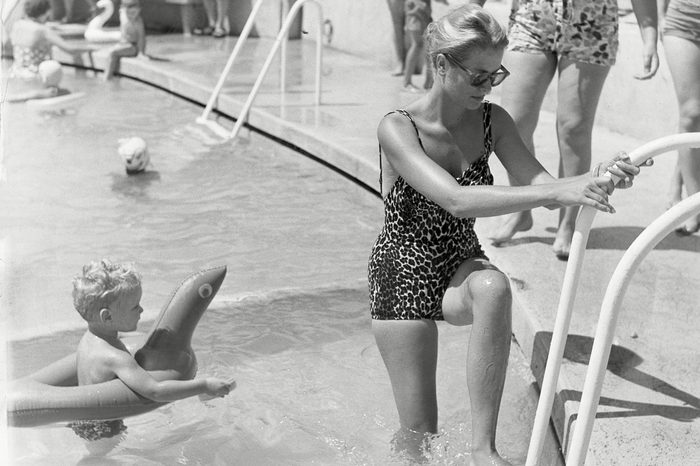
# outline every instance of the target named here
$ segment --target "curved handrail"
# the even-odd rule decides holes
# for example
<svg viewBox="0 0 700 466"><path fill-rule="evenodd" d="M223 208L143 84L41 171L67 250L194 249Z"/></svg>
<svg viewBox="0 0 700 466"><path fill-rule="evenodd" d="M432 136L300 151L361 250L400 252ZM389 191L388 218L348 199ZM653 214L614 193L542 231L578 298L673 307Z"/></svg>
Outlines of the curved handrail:
<svg viewBox="0 0 700 466"><path fill-rule="evenodd" d="M570 448L567 455L567 465L583 465L593 426L602 388L603 381L611 349L614 332L622 301L628 286L638 266L651 250L675 228L692 216L700 213L700 193L696 193L675 205L649 225L635 240L626 251L612 275L603 299L590 359Z"/></svg>
<svg viewBox="0 0 700 466"><path fill-rule="evenodd" d="M306 3L310 2L316 5L318 12L318 20L316 44L316 57L315 104L320 106L321 100L321 72L322 50L323 24L323 13L321 4L316 0L297 0L292 6L271 50L270 51L265 62L245 103L229 136L230 139L235 139L238 133L246 120L253 102L265 77L273 59L282 41L287 34L295 18L299 11Z"/></svg>
<svg viewBox="0 0 700 466"><path fill-rule="evenodd" d="M210 114L235 61L241 50L251 31L258 13L265 0L257 0L253 6L246 22L241 32L222 72L200 117L197 118L197 123L204 124L208 126L216 133L223 137L228 137L228 132L215 123L208 120ZM285 75L287 54L286 51L286 39L282 45L281 57L280 86L281 92L285 91ZM282 0L282 5L285 16L289 10L289 0Z"/></svg>
<svg viewBox="0 0 700 466"><path fill-rule="evenodd" d="M544 375L527 456L526 466L538 466L547 431L566 342L577 288L590 229L597 210L591 207L583 207L578 216L572 240L569 259L565 273ZM663 153L684 148L700 147L700 133L683 133L660 138L645 144L628 154L634 164L640 166L650 158Z"/></svg>

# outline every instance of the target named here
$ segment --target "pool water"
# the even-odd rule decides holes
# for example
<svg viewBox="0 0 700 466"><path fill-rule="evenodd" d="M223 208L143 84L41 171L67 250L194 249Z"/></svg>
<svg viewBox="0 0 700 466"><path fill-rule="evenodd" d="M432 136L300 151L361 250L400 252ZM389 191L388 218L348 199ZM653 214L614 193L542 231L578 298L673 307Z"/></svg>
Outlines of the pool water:
<svg viewBox="0 0 700 466"><path fill-rule="evenodd" d="M199 359L199 376L235 377L238 387L227 398L204 402L195 397L175 402L155 411L125 420L127 434L105 446L88 445L63 425L7 430L10 463L20 465L58 464L345 465L405 464L389 449L398 421L388 377L371 335L366 286L366 259L383 220L380 200L327 168L260 136L248 133L235 143L223 143L194 122L201 108L125 78L107 84L68 72L67 85L89 94L80 110L64 115L34 115L21 105L5 105L3 116L5 181L0 189L5 261L2 310L8 331L9 379L21 377L75 350L83 325L72 307L70 281L85 262L103 257L136 262L144 276L144 318L138 329L145 332L175 286L192 271L212 265L228 265L227 279L195 332L192 344ZM432 442L431 464L466 464L469 460L470 419L464 367L469 330L441 324L438 373L440 433ZM517 344L513 344L497 442L503 454L515 461L524 461L536 400L529 368ZM145 175L127 176L116 151L119 137L142 136L148 143L153 165Z"/></svg>

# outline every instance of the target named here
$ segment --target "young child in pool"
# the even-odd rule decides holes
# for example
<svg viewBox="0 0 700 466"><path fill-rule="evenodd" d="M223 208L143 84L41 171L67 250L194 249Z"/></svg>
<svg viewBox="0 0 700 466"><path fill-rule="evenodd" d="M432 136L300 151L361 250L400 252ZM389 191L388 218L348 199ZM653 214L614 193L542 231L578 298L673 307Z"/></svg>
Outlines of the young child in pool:
<svg viewBox="0 0 700 466"><path fill-rule="evenodd" d="M55 31L45 24L51 15L51 5L49 0L26 0L24 4L25 17L16 21L12 27L10 37L13 48L14 61L10 71L10 78L17 78L18 82L22 83L20 92L9 96L7 101L23 101L31 99L47 98L67 94L67 90L60 88L62 73L61 65L56 61L52 59L51 47L56 46L71 54L80 54L93 49L73 44L66 41Z"/></svg>
<svg viewBox="0 0 700 466"><path fill-rule="evenodd" d="M158 381L139 365L120 338L119 332L135 331L143 309L140 305L142 293L140 274L130 265L122 265L103 260L84 265L82 273L73 280L73 299L75 308L88 324L88 329L80 341L77 350L77 373L79 385L96 384L118 378L139 395L158 402L173 401L196 395L204 394L214 397L224 397L235 387L235 382L212 378L203 378L191 380L172 380ZM104 421L81 421L69 425L77 434L86 440L96 440L115 436L125 430L122 420Z"/></svg>
<svg viewBox="0 0 700 466"><path fill-rule="evenodd" d="M149 59L145 52L146 44L146 35L144 22L141 13L141 9L139 0L122 0L119 12L120 22L121 40L109 50L109 59L107 68L104 75L104 81L109 80L117 71L121 57L136 57L144 59Z"/></svg>

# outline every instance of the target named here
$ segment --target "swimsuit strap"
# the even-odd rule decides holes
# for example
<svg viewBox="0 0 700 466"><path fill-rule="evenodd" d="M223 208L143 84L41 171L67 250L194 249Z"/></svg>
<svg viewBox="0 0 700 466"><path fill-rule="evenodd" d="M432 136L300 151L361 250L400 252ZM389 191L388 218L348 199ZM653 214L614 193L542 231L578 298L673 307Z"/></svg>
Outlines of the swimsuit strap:
<svg viewBox="0 0 700 466"><path fill-rule="evenodd" d="M393 113L398 113L408 118L415 129L416 133L421 149L425 152L425 149L422 142L418 128L414 120L409 112L403 109L398 109L387 113L384 117L385 117ZM380 195L382 188L382 156L381 158L382 151L381 144L379 144L379 168L380 170L379 177Z"/></svg>
<svg viewBox="0 0 700 466"><path fill-rule="evenodd" d="M493 150L492 132L491 115L491 103L488 101L484 101L483 112L482 118L483 118L484 145L486 152L486 157L488 157Z"/></svg>

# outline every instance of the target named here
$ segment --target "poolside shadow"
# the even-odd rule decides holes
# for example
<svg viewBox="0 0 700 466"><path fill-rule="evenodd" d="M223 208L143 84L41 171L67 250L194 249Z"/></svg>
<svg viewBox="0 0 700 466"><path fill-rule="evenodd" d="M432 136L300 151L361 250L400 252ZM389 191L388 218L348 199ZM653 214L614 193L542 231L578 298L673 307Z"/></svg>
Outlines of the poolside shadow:
<svg viewBox="0 0 700 466"><path fill-rule="evenodd" d="M627 226L611 227L591 228L587 245L587 249L608 250L627 250L633 242L643 231L646 227ZM654 249L659 250L674 250L681 251L700 252L700 235L682 236L672 232L656 245ZM556 233L556 228L548 227L546 231Z"/></svg>
<svg viewBox="0 0 700 466"><path fill-rule="evenodd" d="M682 402L685 406L666 405L640 402L635 402L605 397L600 398L600 405L624 408L618 412L597 413L596 418L636 417L641 416L659 416L682 422L688 422L700 417L700 399L692 394L684 391L655 376L638 369L643 360L639 355L628 349L618 345L612 345L607 370L617 376L627 381ZM531 360L531 369L539 385L542 383L547 358L553 332L538 332L535 337L533 353ZM564 358L572 362L588 365L594 341L592 337L577 335L569 335L567 341L564 352ZM582 391L566 389L559 394L563 402L570 401L580 401Z"/></svg>
<svg viewBox="0 0 700 466"><path fill-rule="evenodd" d="M159 172L154 170L147 170L145 172L133 175L128 175L123 172L110 174L112 178L111 190L115 193L125 197L136 198L149 198L148 190L151 184L160 181L161 177Z"/></svg>

